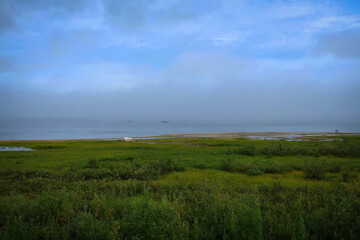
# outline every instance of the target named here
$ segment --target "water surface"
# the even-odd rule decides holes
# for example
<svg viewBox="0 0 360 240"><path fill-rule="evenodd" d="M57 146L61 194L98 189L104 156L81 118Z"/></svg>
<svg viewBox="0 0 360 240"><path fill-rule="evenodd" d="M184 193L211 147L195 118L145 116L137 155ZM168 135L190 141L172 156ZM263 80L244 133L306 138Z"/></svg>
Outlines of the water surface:
<svg viewBox="0 0 360 240"><path fill-rule="evenodd" d="M302 122L255 122L233 121L191 121L171 120L167 123L161 123L162 119L145 121L133 119L127 119L123 120L0 120L0 140L22 140L59 139L81 139L104 138L120 138L125 137L154 136L164 134L197 133L245 132L333 132L338 128L340 132L360 132L360 124L354 123L346 123Z"/></svg>
<svg viewBox="0 0 360 240"><path fill-rule="evenodd" d="M0 146L0 151L34 151L33 149L25 147L14 147L4 146Z"/></svg>

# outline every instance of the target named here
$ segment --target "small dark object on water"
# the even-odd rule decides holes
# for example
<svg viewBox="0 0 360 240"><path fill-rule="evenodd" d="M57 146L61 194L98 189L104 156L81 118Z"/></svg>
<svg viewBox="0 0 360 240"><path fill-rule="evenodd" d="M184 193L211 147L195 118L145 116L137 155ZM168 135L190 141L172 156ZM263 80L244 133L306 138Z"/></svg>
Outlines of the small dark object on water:
<svg viewBox="0 0 360 240"><path fill-rule="evenodd" d="M337 129L335 129L335 133L338 134L339 132L339 130Z"/></svg>

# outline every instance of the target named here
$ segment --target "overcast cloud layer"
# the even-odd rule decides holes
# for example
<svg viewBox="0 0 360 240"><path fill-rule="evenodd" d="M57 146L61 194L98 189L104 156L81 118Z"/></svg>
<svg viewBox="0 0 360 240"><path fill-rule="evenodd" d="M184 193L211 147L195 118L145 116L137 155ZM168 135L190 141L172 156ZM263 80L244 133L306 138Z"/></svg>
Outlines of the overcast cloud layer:
<svg viewBox="0 0 360 240"><path fill-rule="evenodd" d="M194 119L272 120L342 120L360 123L360 1L340 1L241 0L235 1L198 0L194 1L158 0L75 0L1 0L0 5L0 118L81 118Z"/></svg>

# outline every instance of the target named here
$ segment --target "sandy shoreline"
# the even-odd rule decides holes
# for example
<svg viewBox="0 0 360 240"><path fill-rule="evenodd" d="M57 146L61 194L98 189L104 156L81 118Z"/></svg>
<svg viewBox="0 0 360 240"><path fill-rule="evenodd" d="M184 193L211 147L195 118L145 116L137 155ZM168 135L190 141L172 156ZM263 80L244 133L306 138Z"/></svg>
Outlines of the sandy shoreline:
<svg viewBox="0 0 360 240"><path fill-rule="evenodd" d="M144 136L132 137L137 140L144 139L169 138L241 138L263 140L292 140L297 141L316 140L320 140L324 141L329 140L333 140L333 136L360 136L360 133L345 133L323 132L232 132L228 133L195 133L173 134L167 134L152 136ZM77 141L114 141L121 140L122 137L118 138L105 138L83 139L45 139L23 140L0 140L0 142L54 142Z"/></svg>

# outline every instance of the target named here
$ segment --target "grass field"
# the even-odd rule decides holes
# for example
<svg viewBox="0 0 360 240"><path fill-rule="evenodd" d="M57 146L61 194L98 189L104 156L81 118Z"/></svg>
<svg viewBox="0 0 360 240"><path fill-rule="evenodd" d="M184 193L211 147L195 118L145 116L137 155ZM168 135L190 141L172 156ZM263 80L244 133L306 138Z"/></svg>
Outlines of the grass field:
<svg viewBox="0 0 360 240"><path fill-rule="evenodd" d="M24 146L37 150L30 152L0 152L0 239L360 239L360 137L338 137L335 141L327 142L312 141L298 142L259 140L205 138L141 140L130 143L115 141L24 142L1 142L0 146Z"/></svg>

